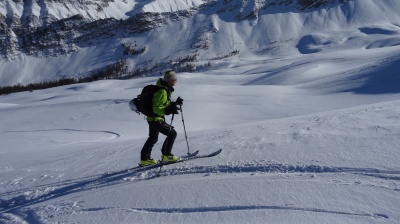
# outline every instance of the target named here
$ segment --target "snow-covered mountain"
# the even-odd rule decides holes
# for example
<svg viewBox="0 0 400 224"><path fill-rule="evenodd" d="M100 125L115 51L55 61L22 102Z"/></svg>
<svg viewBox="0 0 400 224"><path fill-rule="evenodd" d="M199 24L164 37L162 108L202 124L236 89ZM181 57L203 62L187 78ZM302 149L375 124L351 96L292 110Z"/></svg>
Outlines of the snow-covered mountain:
<svg viewBox="0 0 400 224"><path fill-rule="evenodd" d="M151 77L123 80L112 79L61 86L53 88L0 95L0 224L52 223L146 223L201 224L206 223L339 224L398 224L400 219L400 47L399 0L309 1L282 0L248 1L229 0L221 1L138 0L134 1L6 1L2 0L1 40L3 53L0 63L0 84L7 85L83 75L119 60L130 66L126 75L133 75L137 71ZM128 109L128 102L148 84L154 84L166 67L197 72L179 72L172 100L180 96L184 99L183 111L174 118L166 116L178 133L172 152L178 156L198 150L203 155L223 147L219 156L168 165L159 170L124 172L139 162L141 149L148 137L148 125L143 117ZM153 158L160 159L164 136L160 135L152 153Z"/></svg>
<svg viewBox="0 0 400 224"><path fill-rule="evenodd" d="M62 1L44 0L16 1L6 0L0 2L0 85L25 84L68 77L87 76L93 72L122 59L128 68L127 76L158 74L168 68L173 68L179 71L199 71L230 66L233 58L243 59L316 53L322 50L335 51L346 49L367 49L397 45L400 43L399 13L400 3L395 0L314 0L226 0L210 1L206 0L138 1L119 0L111 1Z"/></svg>

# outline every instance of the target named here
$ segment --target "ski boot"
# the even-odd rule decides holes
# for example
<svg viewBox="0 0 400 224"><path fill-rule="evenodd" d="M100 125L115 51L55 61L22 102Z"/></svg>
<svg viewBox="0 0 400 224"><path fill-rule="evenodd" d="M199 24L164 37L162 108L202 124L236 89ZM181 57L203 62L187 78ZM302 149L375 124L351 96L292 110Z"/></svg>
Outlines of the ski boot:
<svg viewBox="0 0 400 224"><path fill-rule="evenodd" d="M142 160L141 159L140 166L146 166L153 165L157 164L157 161L151 158L150 159Z"/></svg>
<svg viewBox="0 0 400 224"><path fill-rule="evenodd" d="M161 162L166 163L173 163L178 161L179 159L179 158L173 155L168 155L170 156L164 155L162 155L161 158Z"/></svg>

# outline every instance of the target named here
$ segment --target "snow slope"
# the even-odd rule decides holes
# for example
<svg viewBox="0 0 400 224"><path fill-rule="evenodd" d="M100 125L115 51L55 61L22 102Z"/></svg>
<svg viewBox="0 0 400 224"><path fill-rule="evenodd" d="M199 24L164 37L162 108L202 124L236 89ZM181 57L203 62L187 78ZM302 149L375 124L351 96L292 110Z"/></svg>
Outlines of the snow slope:
<svg viewBox="0 0 400 224"><path fill-rule="evenodd" d="M102 12L95 11L95 7L85 8L91 6L57 5L62 3L54 3L48 10L60 10L60 19L79 12L88 20L87 14L102 14L94 19L103 18L103 14L111 13L104 18L112 17L125 20L127 16L133 16L140 12L160 13L156 18L160 20L160 24L154 24L155 28L145 33L134 34L121 30L113 30L114 36L96 37L99 32L93 33L94 38L84 43L76 43L71 39L72 44L63 47L75 53L54 56L46 56L45 52L37 52L37 56L23 54L16 48L12 60L0 60L0 85L4 86L46 81L63 77L78 77L87 76L92 71L103 67L120 59L126 59L131 69L146 67L150 68L178 58L197 54L197 61L191 64L200 67L210 62L212 69L234 66L235 59L248 60L256 59L261 60L267 57L301 56L307 54L313 54L323 51L328 52L352 49L357 50L382 48L400 45L399 11L400 2L396 0L351 0L342 5L330 4L326 7L301 11L294 6L276 5L263 8L261 3L266 2L236 0L232 1L217 1L209 6L201 7L202 0L187 1L179 0L169 1L118 1L109 2ZM124 55L121 43L133 44L139 48L147 48L143 54L132 56ZM2 13L9 16L22 17L23 9L17 7L13 1L5 1L11 9ZM173 19L162 13L176 12L189 9L191 16ZM40 17L38 6L28 8L34 15ZM224 58L234 51L239 53L233 57ZM249 19L244 19L252 13L256 14ZM75 33L76 38L84 34ZM81 12L74 8L82 8Z"/></svg>
<svg viewBox="0 0 400 224"><path fill-rule="evenodd" d="M187 10L193 7L197 7L205 2L201 0L181 0L165 1L157 0L153 1L121 0L106 1L102 0L80 1L73 1L69 0L63 1L41 0L35 1L18 1L6 0L0 2L0 13L10 18L13 17L21 18L34 17L38 18L41 22L45 23L46 20L63 19L79 14L88 19L93 20L108 18L124 19L141 12L172 12L182 10Z"/></svg>
<svg viewBox="0 0 400 224"><path fill-rule="evenodd" d="M147 135L147 126L143 118L128 109L129 100L138 94L143 86L156 82L157 77L121 81L108 80L31 92L18 93L0 97L0 132L0 223L394 223L400 221L400 166L399 162L400 138L400 90L398 68L400 46L332 52L323 51L310 55L232 61L232 67L201 73L180 73L173 97L185 98L183 112L191 151L198 150L204 154L223 147L222 153L216 157L177 164L164 167L159 178L156 171L120 173L105 177L106 172L124 170L136 165L139 160L139 154ZM179 133L173 152L182 156L188 151L179 114L172 123ZM153 157L158 159L163 138L154 146Z"/></svg>
<svg viewBox="0 0 400 224"><path fill-rule="evenodd" d="M67 18L79 14L84 17L92 20L111 17L119 19L124 18L128 18L127 12L137 4L137 1L116 0L105 3L102 1L48 1L44 0L34 1L16 1L6 0L0 2L0 13L7 16L9 18L15 17L19 18L36 17L43 23L50 20Z"/></svg>

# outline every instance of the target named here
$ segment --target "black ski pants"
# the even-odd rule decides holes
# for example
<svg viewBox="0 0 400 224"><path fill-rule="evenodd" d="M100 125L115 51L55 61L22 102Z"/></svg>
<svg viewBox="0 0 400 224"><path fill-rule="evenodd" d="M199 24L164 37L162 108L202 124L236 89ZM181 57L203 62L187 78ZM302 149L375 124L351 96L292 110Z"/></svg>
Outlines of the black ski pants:
<svg viewBox="0 0 400 224"><path fill-rule="evenodd" d="M141 160L143 160L150 159L153 146L157 143L159 134L160 133L167 136L167 137L164 142L162 148L162 154L167 156L172 155L171 153L173 145L177 135L177 133L174 129L174 127L168 124L164 121L148 121L149 129L149 136L142 149L141 154Z"/></svg>

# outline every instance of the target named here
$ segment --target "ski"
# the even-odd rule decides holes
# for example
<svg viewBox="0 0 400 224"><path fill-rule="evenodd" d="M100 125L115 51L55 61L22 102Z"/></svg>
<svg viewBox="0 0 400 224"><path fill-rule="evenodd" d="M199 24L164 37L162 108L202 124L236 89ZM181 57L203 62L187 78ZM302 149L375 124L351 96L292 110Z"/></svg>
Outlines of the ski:
<svg viewBox="0 0 400 224"><path fill-rule="evenodd" d="M198 159L202 158L206 158L213 157L221 153L222 152L222 148L218 150L209 154L203 155L197 155L184 158L183 158L180 160L176 162L184 162L190 160ZM171 164L173 164L172 162Z"/></svg>
<svg viewBox="0 0 400 224"><path fill-rule="evenodd" d="M161 162L155 165L159 165L157 167L169 165L183 162L196 159L205 158L213 157L221 153L222 149L222 148L218 150L209 154L201 155L197 155L185 157L183 157L179 160L175 162L171 162L163 163Z"/></svg>
<svg viewBox="0 0 400 224"><path fill-rule="evenodd" d="M124 170L109 172L106 173L102 176L110 176L122 174L127 172L138 171L145 171L150 170L154 168L161 167L159 166L171 164L172 163L163 163L159 162L159 163L153 165L143 166L139 164L137 166L129 168ZM185 159L196 156L199 152L199 150L184 156L180 157L182 159L180 160Z"/></svg>
<svg viewBox="0 0 400 224"><path fill-rule="evenodd" d="M164 166L175 164L188 161L202 158L206 158L213 157L221 153L222 152L222 148L212 153L211 153L203 155L198 155L199 151L198 150L190 154L180 157L179 161L173 162L160 162L156 164L147 166L139 166L141 165L124 170L106 173L105 176L108 176L117 175L129 172L136 171L140 172L145 171L146 171Z"/></svg>

